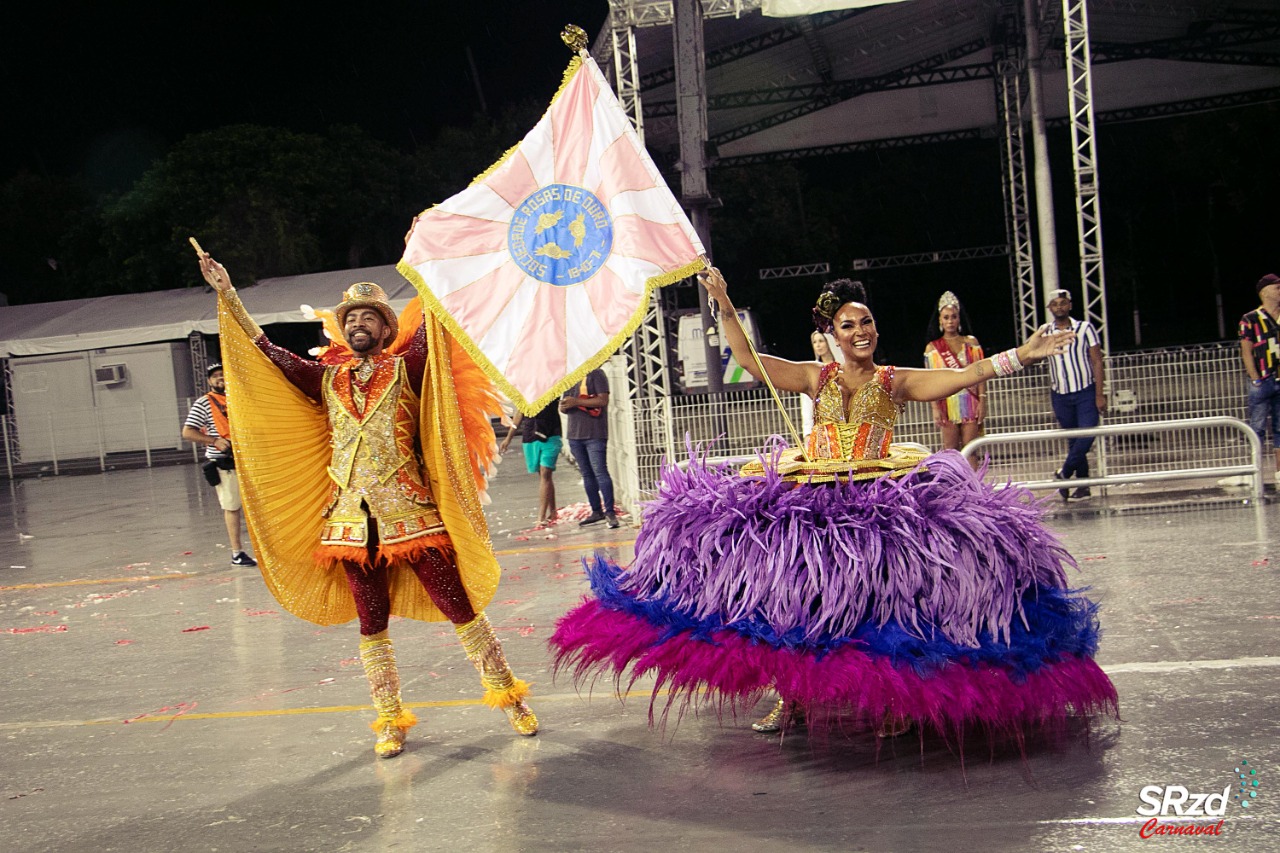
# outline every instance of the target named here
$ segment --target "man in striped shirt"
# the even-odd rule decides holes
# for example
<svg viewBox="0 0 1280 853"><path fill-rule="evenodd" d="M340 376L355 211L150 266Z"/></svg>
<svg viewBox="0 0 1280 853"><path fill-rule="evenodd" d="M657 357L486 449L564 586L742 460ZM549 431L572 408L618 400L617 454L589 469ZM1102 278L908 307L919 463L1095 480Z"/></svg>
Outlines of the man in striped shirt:
<svg viewBox="0 0 1280 853"><path fill-rule="evenodd" d="M1250 384L1247 397L1249 422L1261 441L1265 442L1268 418L1270 422L1272 444L1276 458L1276 470L1280 473L1280 390L1278 386L1280 369L1280 276L1268 273L1258 281L1256 286L1260 303L1259 307L1243 316L1239 324L1239 337L1241 341L1241 356Z"/></svg>
<svg viewBox="0 0 1280 853"><path fill-rule="evenodd" d="M1061 427L1068 429L1096 426L1108 407L1104 392L1105 376L1099 336L1096 330L1088 320L1077 320L1071 317L1072 299L1069 291L1061 289L1051 292L1049 309L1054 318L1054 328L1075 331L1075 340L1063 352L1048 359L1051 385L1051 402L1055 416ZM1086 478L1090 476L1087 454L1094 441L1094 437L1074 438L1069 443L1067 456L1061 469L1053 474L1055 479ZM1089 497L1091 492L1088 486L1082 486L1069 495L1067 488L1058 490L1063 499Z"/></svg>
<svg viewBox="0 0 1280 853"><path fill-rule="evenodd" d="M184 423L181 437L205 447L206 465L213 464L219 480L214 487L224 514L224 518L232 552L231 563L238 566L256 566L257 562L243 550L241 535L242 506L228 426L224 374L221 364L210 364L207 370L207 379L210 391L194 403Z"/></svg>

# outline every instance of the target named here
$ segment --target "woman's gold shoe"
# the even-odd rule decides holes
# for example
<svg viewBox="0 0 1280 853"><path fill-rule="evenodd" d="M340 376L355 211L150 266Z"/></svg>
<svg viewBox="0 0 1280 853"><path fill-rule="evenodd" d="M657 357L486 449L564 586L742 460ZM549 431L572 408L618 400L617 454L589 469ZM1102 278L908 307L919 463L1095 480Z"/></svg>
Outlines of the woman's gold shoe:
<svg viewBox="0 0 1280 853"><path fill-rule="evenodd" d="M889 711L884 717L875 735L880 738L893 738L907 733L912 730L914 724L912 720L904 715L899 715Z"/></svg>
<svg viewBox="0 0 1280 853"><path fill-rule="evenodd" d="M789 728L804 722L803 713L798 705L792 705L789 709L785 700L780 697L771 711L759 720L751 724L752 730L762 733L776 733L782 731L784 727Z"/></svg>

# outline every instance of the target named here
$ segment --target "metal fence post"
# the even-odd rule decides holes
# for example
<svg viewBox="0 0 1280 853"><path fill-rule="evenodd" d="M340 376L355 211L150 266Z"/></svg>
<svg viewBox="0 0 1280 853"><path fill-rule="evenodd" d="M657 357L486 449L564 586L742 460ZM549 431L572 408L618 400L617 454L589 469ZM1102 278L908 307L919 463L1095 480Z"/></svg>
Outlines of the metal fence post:
<svg viewBox="0 0 1280 853"><path fill-rule="evenodd" d="M152 458L146 412L146 406L144 402L140 404L142 420L142 425L144 444L146 455L146 465L148 468L152 467Z"/></svg>
<svg viewBox="0 0 1280 853"><path fill-rule="evenodd" d="M9 438L9 419L8 415L0 415L0 432L3 436L3 445L8 478L13 480L12 451Z"/></svg>
<svg viewBox="0 0 1280 853"><path fill-rule="evenodd" d="M101 412L100 408L94 407L95 429L99 452L100 470L105 472L105 445L103 431Z"/></svg>
<svg viewBox="0 0 1280 853"><path fill-rule="evenodd" d="M59 474L59 468L56 447L56 442L53 424L52 412L47 413L49 440L50 438L50 450L53 466L53 471L55 476Z"/></svg>

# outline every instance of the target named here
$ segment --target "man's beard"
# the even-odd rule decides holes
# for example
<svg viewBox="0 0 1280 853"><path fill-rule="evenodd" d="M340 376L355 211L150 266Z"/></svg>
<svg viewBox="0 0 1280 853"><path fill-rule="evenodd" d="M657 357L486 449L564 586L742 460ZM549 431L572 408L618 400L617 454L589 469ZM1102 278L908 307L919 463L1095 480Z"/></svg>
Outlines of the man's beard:
<svg viewBox="0 0 1280 853"><path fill-rule="evenodd" d="M347 342L352 351L359 354L364 354L376 348L376 342L372 334L364 331L364 338L357 342L355 332L347 337Z"/></svg>

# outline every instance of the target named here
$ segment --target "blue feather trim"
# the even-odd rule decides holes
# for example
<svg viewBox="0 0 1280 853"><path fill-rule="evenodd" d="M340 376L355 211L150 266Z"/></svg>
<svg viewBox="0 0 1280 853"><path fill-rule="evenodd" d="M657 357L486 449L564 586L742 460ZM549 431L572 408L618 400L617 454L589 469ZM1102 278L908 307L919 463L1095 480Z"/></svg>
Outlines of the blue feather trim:
<svg viewBox="0 0 1280 853"><path fill-rule="evenodd" d="M714 634L727 629L752 641L780 649L793 650L820 659L833 650L851 644L873 656L888 658L894 666L909 667L922 677L947 665L996 666L1008 672L1015 681L1068 657L1089 658L1096 653L1099 634L1097 606L1080 595L1081 591L1039 586L1022 594L1020 619L1012 620L1007 643L984 630L976 647L951 642L938 631L925 638L903 629L893 618L881 626L862 622L848 635L819 634L811 637L800 627L780 634L758 615L727 621L717 615L697 617L672 606L661 598L639 599L618 584L623 570L598 552L593 562L583 561L595 596L605 607L639 617L662 631L659 644L681 635L715 645Z"/></svg>

